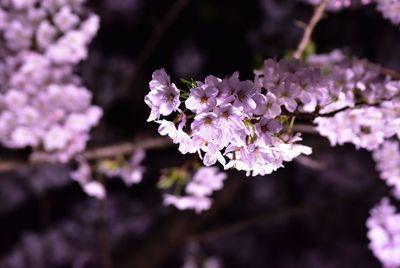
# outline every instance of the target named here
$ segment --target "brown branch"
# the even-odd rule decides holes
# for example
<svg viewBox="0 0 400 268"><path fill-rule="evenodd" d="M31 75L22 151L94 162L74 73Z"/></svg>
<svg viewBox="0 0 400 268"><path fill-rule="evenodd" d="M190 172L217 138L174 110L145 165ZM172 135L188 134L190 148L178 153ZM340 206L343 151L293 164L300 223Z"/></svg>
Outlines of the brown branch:
<svg viewBox="0 0 400 268"><path fill-rule="evenodd" d="M327 166L323 163L317 160L316 160L304 155L300 155L293 160L304 166L310 169L317 171L323 171L326 167Z"/></svg>
<svg viewBox="0 0 400 268"><path fill-rule="evenodd" d="M170 138L166 137L158 137L156 138L145 139L141 141L132 142L128 142L111 145L92 149L88 150L84 153L84 157L89 160L102 159L120 155L128 154L135 150L142 149L147 149L147 150L164 148L172 145L173 144Z"/></svg>
<svg viewBox="0 0 400 268"><path fill-rule="evenodd" d="M89 149L83 153L84 157L89 160L102 159L116 156L129 154L138 149L145 149L149 150L154 149L159 149L167 147L173 145L170 138L164 137L158 137L156 138L150 138L140 141L119 143L117 144L109 145L91 149ZM24 166L33 166L48 163L48 159L44 155L38 154L34 161L32 160L0 160L0 173L12 171Z"/></svg>
<svg viewBox="0 0 400 268"><path fill-rule="evenodd" d="M389 76L394 79L399 80L400 80L400 72L398 72L392 69L386 67L380 66L380 72L382 75Z"/></svg>
<svg viewBox="0 0 400 268"><path fill-rule="evenodd" d="M324 12L329 1L330 0L323 0L319 6L315 9L314 13L305 30L302 38L296 50L293 55L294 58L299 59L300 59L309 42L311 38L312 33L315 27L324 15Z"/></svg>
<svg viewBox="0 0 400 268"><path fill-rule="evenodd" d="M229 224L229 226L225 226L217 229L202 233L189 237L188 242L202 242L217 239L226 236L231 235L250 228L263 224L267 224L284 220L303 215L309 213L313 212L320 207L317 206L302 205L304 206L300 206L290 207L276 212L268 213L264 215L259 215L252 218L237 222L233 224Z"/></svg>
<svg viewBox="0 0 400 268"><path fill-rule="evenodd" d="M303 124L295 124L293 128L294 133L295 132L299 132L309 134L317 134L319 133L315 130L315 126L311 125Z"/></svg>
<svg viewBox="0 0 400 268"><path fill-rule="evenodd" d="M379 107L382 103L384 101L389 101L393 100L393 98L389 98L387 99L383 99L378 102L372 103L368 103L363 101L355 103L354 107L346 106L341 108L327 113L311 112L310 113L300 112L296 111L291 113L285 110L281 114L287 117L294 117L302 119L314 119L318 117L332 117L341 112L353 109L364 107Z"/></svg>
<svg viewBox="0 0 400 268"><path fill-rule="evenodd" d="M366 60L361 60L357 61L359 62L367 67L373 68L377 68L381 76L388 76L394 79L399 80L400 80L400 72L397 71L380 65L376 63L371 62Z"/></svg>

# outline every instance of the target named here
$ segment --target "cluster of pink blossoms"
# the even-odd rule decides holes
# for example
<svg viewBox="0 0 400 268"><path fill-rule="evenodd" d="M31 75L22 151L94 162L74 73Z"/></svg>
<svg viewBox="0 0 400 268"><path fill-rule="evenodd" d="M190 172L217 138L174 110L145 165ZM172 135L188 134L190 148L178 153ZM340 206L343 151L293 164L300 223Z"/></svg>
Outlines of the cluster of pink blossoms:
<svg viewBox="0 0 400 268"><path fill-rule="evenodd" d="M371 210L371 215L367 222L368 232L368 237L371 241L369 245L374 254L382 263L385 268L391 268L400 267L400 214L396 214L396 208L390 204L388 199L384 198L376 207Z"/></svg>
<svg viewBox="0 0 400 268"><path fill-rule="evenodd" d="M219 172L217 167L200 167L190 181L185 187L185 191L186 195L180 196L173 195L169 194L164 194L164 205L173 205L181 210L185 210L189 209L194 210L198 213L210 209L212 203L212 199L210 197L214 191L219 190L223 188L223 182L227 177L226 173Z"/></svg>
<svg viewBox="0 0 400 268"><path fill-rule="evenodd" d="M373 152L373 157L377 164L377 168L380 173L380 177L390 186L394 187L393 195L400 200L400 154L398 138L400 140L400 82L391 80L389 76L384 78L379 76L379 66L365 67L367 63L354 59L347 58L337 50L330 54L313 56L308 60L310 64L322 67L329 77L333 78L335 86L340 92L336 100L321 110L322 115L314 120L317 125L316 129L322 136L326 136L330 141L332 145L347 143L352 143L358 148L363 148ZM389 205L388 200L384 199L378 206L371 211L371 216L367 223L371 249L377 258L387 267L400 267L400 215L395 213L395 207ZM330 116L329 112L339 111Z"/></svg>
<svg viewBox="0 0 400 268"><path fill-rule="evenodd" d="M354 59L345 58L339 51L335 51L330 54L310 57L309 62L311 64L320 66L331 80L335 88L339 93L334 101L320 110L321 116L316 118L313 122L317 124L316 130L323 136L326 136L330 141L332 145L348 143L352 143L358 148L363 148L369 150L375 150L387 139L394 137L400 138L400 82L390 80L390 78L381 78L379 75L379 67L375 66L367 67L365 62ZM336 111L340 111L331 116L323 116Z"/></svg>
<svg viewBox="0 0 400 268"><path fill-rule="evenodd" d="M267 59L262 70L256 70L254 81L240 81L237 73L223 80L209 75L204 82L193 82L189 92L177 88L163 69L154 72L150 87L150 92L144 100L151 109L150 121L155 121L160 124L159 133L171 137L174 143L179 144L179 150L183 153L199 153L205 165L212 165L218 161L226 168L235 168L253 175L268 174L282 166L283 161L290 161L301 153L310 154L312 149L294 142L301 140L297 134L292 134L290 119L296 117L314 118L317 132L329 139L332 145L351 143L357 147L372 151L382 178L394 189L395 198L400 198L400 151L396 139L400 139L400 82L380 75L380 68L367 62L345 56L341 51L337 50L328 54L311 56L304 62L288 59L278 61ZM385 267L400 267L400 249L399 236L400 216L395 213L395 208L384 201L371 211L371 217L368 221L370 248ZM194 209L198 212L210 208L210 197L204 198L204 191L196 185L198 176L187 184L186 191L190 196L165 195L164 204L172 204L181 209ZM169 120L159 118L163 116L169 116L175 112L177 114ZM220 182L214 175L213 181ZM183 101L185 108L180 107Z"/></svg>
<svg viewBox="0 0 400 268"><path fill-rule="evenodd" d="M293 142L300 141L299 135L290 135L291 130L286 119L295 116L307 115L316 117L317 130L323 136L328 137L333 145L350 142L361 148L375 149L387 139L395 135L400 135L399 82L380 78L378 67L368 65L362 61L346 58L339 50L329 54L313 56L305 63L295 60L284 59L278 62L270 59L266 60L261 70L255 70L255 81L239 81L237 72L228 78L220 79L209 75L204 82L198 82L187 92L180 90L172 83L163 69L153 73L153 79L150 83L150 92L144 99L151 109L150 121L155 121L160 124L159 134L170 136L174 142L179 144L179 150L184 153L204 152L203 163L208 166L219 161L226 168L234 167L239 170L244 170L253 175L268 174L280 167L284 161L290 161L301 153L309 154L311 149ZM171 121L165 119L159 120L160 116L167 116L174 112L179 114ZM186 109L183 111L179 108L183 100Z"/></svg>
<svg viewBox="0 0 400 268"><path fill-rule="evenodd" d="M337 11L354 6L362 5L366 5L370 4L375 3L378 11L381 12L383 17L389 20L396 25L400 23L400 1L396 0L329 0L327 7L327 10L332 11ZM317 5L321 4L322 0L301 0L308 3L313 5Z"/></svg>
<svg viewBox="0 0 400 268"><path fill-rule="evenodd" d="M148 120L155 121L160 124L159 133L171 137L174 143L179 144L179 150L183 153L199 153L203 160L204 165L209 166L219 162L226 168L234 168L247 171L248 175L263 175L268 174L281 167L284 161L289 161L301 154L311 154L311 148L294 143L302 139L296 134L291 136L290 131L283 131L283 121L288 118L282 114L282 105L290 112L297 108L297 98L304 95L304 100L307 99L307 93L303 93L302 88L294 84L284 83L279 87L269 90L263 87L262 82L270 83L259 75L256 82L248 81L240 81L236 72L230 78L220 79L214 76L207 76L204 82L198 82L187 92L178 89L170 80L164 69L154 71L150 85L151 92L145 97L145 101L151 109L151 114ZM293 66L291 62L275 63L284 69L295 67L297 60ZM171 121L164 119L160 120L160 116L167 116L174 112L177 112L176 118ZM183 111L179 108L184 100L185 110ZM310 81L306 80L311 84L314 80L310 75ZM266 68L266 73L270 70Z"/></svg>
<svg viewBox="0 0 400 268"><path fill-rule="evenodd" d="M327 7L327 10L332 11L338 11L342 9L352 7L350 6L361 5L359 4L365 5L370 4L370 3L375 0L329 0ZM317 5L321 4L322 0L304 0L302 1L307 2L313 5Z"/></svg>
<svg viewBox="0 0 400 268"><path fill-rule="evenodd" d="M373 157L376 162L376 167L380 173L380 177L385 180L388 185L393 187L394 189L393 193L396 198L400 200L400 150L398 141L385 141L380 147L373 152Z"/></svg>
<svg viewBox="0 0 400 268"><path fill-rule="evenodd" d="M24 0L2 0L0 4L0 38L5 41L0 44L0 142L4 145L11 148L20 148L31 146L35 152L45 152L49 161L67 161L85 148L90 129L97 124L103 111L99 107L91 105L92 95L82 84L78 76L74 75L74 66L87 57L87 47L97 32L99 25L99 18L95 15L87 12L83 7L84 0Z"/></svg>
<svg viewBox="0 0 400 268"><path fill-rule="evenodd" d="M389 20L394 24L396 25L400 24L400 1L396 0L375 0L377 4L377 9L382 13L383 17Z"/></svg>

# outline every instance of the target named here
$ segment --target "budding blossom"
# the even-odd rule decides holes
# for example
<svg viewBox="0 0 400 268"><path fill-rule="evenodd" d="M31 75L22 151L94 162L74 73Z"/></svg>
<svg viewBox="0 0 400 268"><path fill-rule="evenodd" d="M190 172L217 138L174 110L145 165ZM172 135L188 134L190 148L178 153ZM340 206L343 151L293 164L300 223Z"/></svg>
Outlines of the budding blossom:
<svg viewBox="0 0 400 268"><path fill-rule="evenodd" d="M65 162L84 150L88 138L90 129L97 124L103 111L99 107L91 105L93 95L82 84L79 78L74 73L74 66L87 57L87 47L97 32L99 24L99 19L96 15L88 13L82 6L83 1L62 0L58 1L48 0L32 0L28 1L12 0L0 2L0 38L5 41L0 44L0 142L7 147L14 148L33 147L35 152L44 150L49 161L58 161Z"/></svg>
<svg viewBox="0 0 400 268"><path fill-rule="evenodd" d="M83 156L79 155L76 158L79 167L71 173L71 178L79 183L82 187L85 193L93 197L100 199L104 199L106 196L106 189L102 183L93 179L93 173L101 175L109 178L114 177L121 177L121 178L127 186L141 182L145 169L141 164L141 163L145 157L145 150L140 149L133 152L131 157L128 161L122 160L101 160L96 167L92 168L87 160Z"/></svg>
<svg viewBox="0 0 400 268"><path fill-rule="evenodd" d="M311 154L311 149L305 146L293 143L302 139L291 140L289 135L283 135L281 122L288 119L281 114L284 106L287 111L293 111L299 106L296 99L306 94L308 89L312 92L319 89L319 81L310 74L310 79L303 81L308 85L307 89L300 89L298 83L300 79L295 80L292 75L285 84L284 79L295 68L300 68L304 66L296 61L290 61L278 63L271 62L271 66L278 66L271 70L268 65L264 71L258 71L256 78L256 82L239 80L239 74L235 73L230 77L222 79L209 75L204 82L198 82L187 92L181 95L175 85L171 83L164 69L154 71L150 86L150 92L145 98L145 102L152 109L148 121L155 121L160 124L159 133L170 137L174 143L179 144L179 150L183 153L193 153L198 152L202 157L204 165L209 166L219 162L226 168L234 168L247 171L248 175L268 174L283 166L283 161L289 161L301 154ZM177 110L176 120L159 119L161 115L169 115ZM275 77L282 77L282 82L277 84L272 81ZM183 100L186 110L182 111L179 107ZM304 103L310 98L302 98ZM272 83L273 87L268 86Z"/></svg>
<svg viewBox="0 0 400 268"><path fill-rule="evenodd" d="M90 166L86 159L83 157L77 157L78 167L76 170L71 173L71 178L79 183L82 187L82 188L87 195L100 199L104 199L106 196L106 190L103 184L95 180L93 180L92 175L92 171Z"/></svg>
<svg viewBox="0 0 400 268"><path fill-rule="evenodd" d="M400 214L396 213L395 207L390 204L388 199L384 198L376 207L371 210L369 219L367 221L369 243L369 247L377 258L379 259L385 268L391 268L400 267Z"/></svg>
<svg viewBox="0 0 400 268"><path fill-rule="evenodd" d="M164 205L172 205L181 210L194 210L198 213L210 209L212 202L211 196L213 192L219 190L223 188L223 182L227 177L226 173L219 172L218 168L214 167L200 167L194 175L191 181L186 185L185 190L186 195L180 196L173 195L169 194L164 194Z"/></svg>
<svg viewBox="0 0 400 268"><path fill-rule="evenodd" d="M140 164L144 159L146 155L145 149L138 149L140 150L135 150L132 154L131 158L126 163L125 161L121 164L116 161L106 160L101 162L99 167L99 171L107 177L120 177L128 187L134 184L140 183L143 177L143 174L146 168Z"/></svg>

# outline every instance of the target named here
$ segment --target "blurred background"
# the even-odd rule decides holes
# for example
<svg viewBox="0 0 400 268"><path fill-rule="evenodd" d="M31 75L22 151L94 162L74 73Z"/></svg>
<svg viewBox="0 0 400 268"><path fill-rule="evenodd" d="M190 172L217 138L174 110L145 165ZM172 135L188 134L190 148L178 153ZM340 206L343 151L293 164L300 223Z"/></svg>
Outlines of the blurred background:
<svg viewBox="0 0 400 268"><path fill-rule="evenodd" d="M162 193L156 187L161 169L182 164L190 157L182 155L174 148L148 151L144 163L146 170L142 183L127 188L119 179L107 180L108 198L104 203L85 195L78 184L68 177L73 165L45 165L21 168L12 172L0 174L0 267L139 267L205 267L209 268L228 267L325 267L381 267L368 248L365 223L370 210L389 190L379 178L370 155L365 151L349 146L331 148L327 140L317 136L305 134L305 143L314 149L313 157L319 165L310 165L301 160L286 164L286 168L265 177L246 177L243 172L230 172L225 188L215 194L215 201L211 210L199 215L192 212L184 212L162 205ZM175 82L181 78L201 80L208 74L224 77L238 70L242 79L253 79L253 69L259 67L264 58L281 58L295 48L303 33L302 22L308 22L314 8L302 2L290 0L264 0L242 1L220 0L94 0L87 3L101 18L100 31L91 45L89 58L80 64L77 70L87 87L94 92L94 103L104 108L104 116L99 126L94 129L89 147L148 137L157 136L157 124L145 122L150 112L143 100L148 91L148 83L154 70L164 67ZM319 54L338 48L400 71L400 38L399 29L383 18L372 5L327 14L317 27L313 37ZM25 153L11 151L3 148L0 155L4 158Z"/></svg>

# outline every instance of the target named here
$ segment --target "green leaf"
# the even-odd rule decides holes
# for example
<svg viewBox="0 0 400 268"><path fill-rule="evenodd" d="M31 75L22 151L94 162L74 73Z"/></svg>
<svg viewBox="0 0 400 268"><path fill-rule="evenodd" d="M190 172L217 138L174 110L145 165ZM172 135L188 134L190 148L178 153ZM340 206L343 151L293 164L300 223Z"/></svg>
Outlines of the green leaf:
<svg viewBox="0 0 400 268"><path fill-rule="evenodd" d="M160 189L164 189L163 190L167 189L171 187L175 184L175 179L172 177L164 177L157 183L157 187Z"/></svg>
<svg viewBox="0 0 400 268"><path fill-rule="evenodd" d="M317 49L316 44L316 43L311 40L310 40L305 49L302 56L303 59L307 59L310 56L315 54Z"/></svg>
<svg viewBox="0 0 400 268"><path fill-rule="evenodd" d="M186 185L186 182L187 184L189 178L189 174L184 170L183 169L174 167L175 168L171 168L164 170L160 180L157 184L157 187L161 189L166 189L171 188L174 184L181 185Z"/></svg>
<svg viewBox="0 0 400 268"><path fill-rule="evenodd" d="M197 87L196 81L192 78L189 79L191 80L189 80L182 78L179 80L189 88L187 89L191 89Z"/></svg>
<svg viewBox="0 0 400 268"><path fill-rule="evenodd" d="M253 63L253 69L258 70L258 69L262 69L264 65L264 58L261 54L257 54L254 56Z"/></svg>

